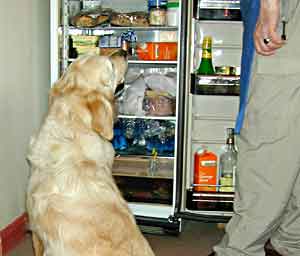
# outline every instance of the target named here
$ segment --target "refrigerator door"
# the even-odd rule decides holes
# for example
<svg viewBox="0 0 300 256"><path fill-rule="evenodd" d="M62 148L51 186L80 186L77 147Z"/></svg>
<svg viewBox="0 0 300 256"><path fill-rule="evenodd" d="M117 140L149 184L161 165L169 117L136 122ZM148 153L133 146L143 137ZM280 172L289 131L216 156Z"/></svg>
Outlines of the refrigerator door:
<svg viewBox="0 0 300 256"><path fill-rule="evenodd" d="M233 201L234 197L233 193L219 192L219 176L220 172L219 165L219 159L224 150L226 138L226 129L234 127L239 105L239 73L241 50L242 23L239 21L232 21L200 20L193 18L193 13L188 13L187 24L189 35L186 41L186 60L185 58L186 73L185 77L186 89L184 92L184 103L181 107L181 112L185 113L180 121L182 125L181 129L177 129L181 132L182 142L182 172L178 172L177 183L177 211L176 216L180 218L193 219L204 221L219 222L227 222L233 214ZM194 189L200 185L194 183L194 157L199 148L204 148L217 155L217 181L215 185L216 192L207 192L204 186L199 189ZM201 60L202 50L202 41L204 36L211 36L213 40L213 48L212 52L213 60L213 64L216 70L223 70L216 67L232 67L235 73L212 76L200 76L194 72L197 68ZM189 10L192 10L190 2Z"/></svg>

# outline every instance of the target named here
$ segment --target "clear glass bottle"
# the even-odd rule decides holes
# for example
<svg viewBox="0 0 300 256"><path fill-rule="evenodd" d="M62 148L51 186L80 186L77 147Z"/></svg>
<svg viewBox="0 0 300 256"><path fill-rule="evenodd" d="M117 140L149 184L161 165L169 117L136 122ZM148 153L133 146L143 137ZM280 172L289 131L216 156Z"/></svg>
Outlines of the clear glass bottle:
<svg viewBox="0 0 300 256"><path fill-rule="evenodd" d="M219 183L220 187L219 191L222 192L234 192L235 181L235 177L237 162L237 151L235 146L234 133L234 129L232 128L228 128L227 131L226 147L224 152L220 155L220 161L219 165L220 171L220 176Z"/></svg>

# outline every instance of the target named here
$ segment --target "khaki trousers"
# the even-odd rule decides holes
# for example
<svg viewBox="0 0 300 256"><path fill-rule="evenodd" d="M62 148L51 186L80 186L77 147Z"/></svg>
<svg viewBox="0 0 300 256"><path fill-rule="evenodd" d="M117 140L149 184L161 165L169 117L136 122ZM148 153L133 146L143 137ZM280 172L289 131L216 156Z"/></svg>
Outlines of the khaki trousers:
<svg viewBox="0 0 300 256"><path fill-rule="evenodd" d="M265 255L263 248L266 241L270 238L272 244L279 253L285 256L300 256L300 49L300 29L299 24L300 12L298 7L294 18L289 24L290 32L287 45L277 54L272 57L266 57L256 56L248 99L244 125L237 139L238 152L237 187L235 202L235 213L226 228L226 233L223 239L214 249L218 256L261 256Z"/></svg>

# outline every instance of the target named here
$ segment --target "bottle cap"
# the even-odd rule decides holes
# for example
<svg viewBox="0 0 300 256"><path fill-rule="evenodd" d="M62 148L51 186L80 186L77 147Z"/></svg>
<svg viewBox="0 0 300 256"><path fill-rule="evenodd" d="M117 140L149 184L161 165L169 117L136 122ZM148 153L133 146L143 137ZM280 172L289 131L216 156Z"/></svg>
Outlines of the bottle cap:
<svg viewBox="0 0 300 256"><path fill-rule="evenodd" d="M202 46L203 49L210 49L212 46L212 37L210 36L204 36Z"/></svg>

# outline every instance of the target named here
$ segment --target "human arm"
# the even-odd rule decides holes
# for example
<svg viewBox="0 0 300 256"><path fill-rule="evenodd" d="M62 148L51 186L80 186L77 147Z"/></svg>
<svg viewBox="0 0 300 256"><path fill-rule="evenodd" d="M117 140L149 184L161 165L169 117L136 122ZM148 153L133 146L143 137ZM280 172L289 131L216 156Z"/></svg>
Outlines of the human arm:
<svg viewBox="0 0 300 256"><path fill-rule="evenodd" d="M260 13L257 21L256 28L254 34L254 42L257 53L261 55L266 56L274 55L277 49L281 48L285 42L281 38L277 31L280 20L280 0L260 0ZM267 44L263 40L267 38L271 40ZM285 1L287 0L282 0Z"/></svg>

